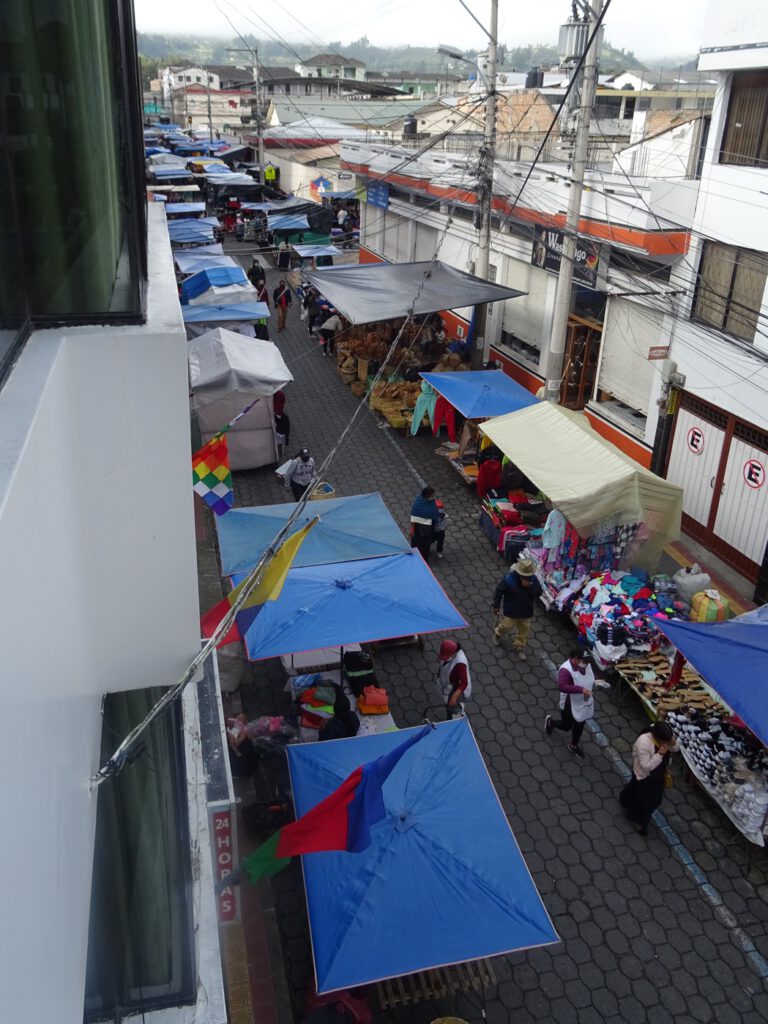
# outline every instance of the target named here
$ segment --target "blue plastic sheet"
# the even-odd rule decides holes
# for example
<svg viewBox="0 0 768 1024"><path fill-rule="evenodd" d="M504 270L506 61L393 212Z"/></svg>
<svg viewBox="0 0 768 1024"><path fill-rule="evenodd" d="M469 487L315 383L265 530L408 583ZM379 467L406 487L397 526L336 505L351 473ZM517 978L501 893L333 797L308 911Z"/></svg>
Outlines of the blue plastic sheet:
<svg viewBox="0 0 768 1024"><path fill-rule="evenodd" d="M185 323L214 323L230 321L252 321L271 317L267 303L255 302L229 305L202 304L182 307L183 318Z"/></svg>
<svg viewBox="0 0 768 1024"><path fill-rule="evenodd" d="M214 236L212 227L202 222L192 223L186 220L182 222L177 221L168 223L168 227L169 237L172 243L208 242L212 241Z"/></svg>
<svg viewBox="0 0 768 1024"><path fill-rule="evenodd" d="M453 605L418 553L411 551L385 557L292 568L278 600L266 603L245 633L245 646L249 659L255 660L352 643L360 643L466 627L467 623ZM245 575L233 575L233 585L242 581Z"/></svg>
<svg viewBox="0 0 768 1024"><path fill-rule="evenodd" d="M174 259L179 269L182 274L195 274L199 271L222 267L237 267L238 265L233 258L227 255L202 254L197 256L197 249L174 252Z"/></svg>
<svg viewBox="0 0 768 1024"><path fill-rule="evenodd" d="M279 215L268 216L268 231L297 231L308 230L309 224L306 215L302 214L277 214Z"/></svg>
<svg viewBox="0 0 768 1024"><path fill-rule="evenodd" d="M437 967L553 944L559 940L502 809L466 718L440 724L405 753L382 787L387 815L372 830L372 846L360 853L334 852L305 855L302 859L318 993L332 992ZM412 730L287 747L297 816L307 812L336 788L357 767L394 749Z"/></svg>
<svg viewBox="0 0 768 1024"><path fill-rule="evenodd" d="M672 642L707 683L746 724L764 745L768 745L768 686L766 682L766 667L768 663L768 626L765 622L735 620L719 623L693 623L655 619L654 623Z"/></svg>
<svg viewBox="0 0 768 1024"><path fill-rule="evenodd" d="M421 377L425 380L455 408L465 417L471 419L495 417L537 404L537 399L526 389L500 370L439 373L422 373Z"/></svg>
<svg viewBox="0 0 768 1024"><path fill-rule="evenodd" d="M190 216L194 213L204 213L206 208L205 202L175 202L166 204L166 214L175 214L177 213L186 214Z"/></svg>
<svg viewBox="0 0 768 1024"><path fill-rule="evenodd" d="M411 550L409 545L378 493L309 502L290 532L289 537L317 515L321 517L300 548L293 565L295 567L385 556ZM295 502L250 508L235 508L216 520L223 576L248 572L256 566L276 535L295 510Z"/></svg>
<svg viewBox="0 0 768 1024"><path fill-rule="evenodd" d="M243 285L249 285L246 275L241 266L232 267L217 267L202 270L188 278L182 283L181 300L182 304L186 304L192 299L202 294L213 287L223 287L234 284Z"/></svg>

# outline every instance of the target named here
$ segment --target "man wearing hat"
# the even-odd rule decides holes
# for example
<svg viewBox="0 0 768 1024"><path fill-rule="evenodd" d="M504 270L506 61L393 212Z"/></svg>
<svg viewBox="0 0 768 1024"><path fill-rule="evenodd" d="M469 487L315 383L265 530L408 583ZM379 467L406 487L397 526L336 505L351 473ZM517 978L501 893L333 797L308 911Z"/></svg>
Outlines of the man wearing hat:
<svg viewBox="0 0 768 1024"><path fill-rule="evenodd" d="M500 645L503 635L514 628L516 632L514 647L521 660L527 659L525 650L530 628L530 621L534 614L534 603L541 593L541 586L535 575L535 565L531 559L522 558L518 560L496 588L493 600L493 612L497 617L493 638L494 645ZM501 610L501 618L497 618Z"/></svg>
<svg viewBox="0 0 768 1024"><path fill-rule="evenodd" d="M438 653L438 660L440 664L437 680L438 689L446 705L446 711L447 719L451 719L455 712L463 713L465 699L471 696L472 688L467 657L458 642L450 639L444 639L441 644Z"/></svg>
<svg viewBox="0 0 768 1024"><path fill-rule="evenodd" d="M300 501L309 487L314 481L316 473L315 468L315 462L307 448L301 448L297 458L290 461L283 477L286 488L290 487L295 501Z"/></svg>

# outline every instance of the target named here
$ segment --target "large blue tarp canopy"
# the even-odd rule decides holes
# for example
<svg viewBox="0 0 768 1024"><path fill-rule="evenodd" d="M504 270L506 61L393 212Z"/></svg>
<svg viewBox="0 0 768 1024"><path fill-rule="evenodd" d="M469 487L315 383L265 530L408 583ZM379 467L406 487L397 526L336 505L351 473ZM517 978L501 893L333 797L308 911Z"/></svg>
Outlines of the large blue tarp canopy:
<svg viewBox="0 0 768 1024"><path fill-rule="evenodd" d="M537 403L537 399L526 389L500 370L437 373L422 373L421 377L425 380L467 419L489 418L514 412Z"/></svg>
<svg viewBox="0 0 768 1024"><path fill-rule="evenodd" d="M191 225L187 219L181 223L178 221L169 221L168 226L168 236L172 242L182 243L189 242L213 242L213 229L210 224L199 223Z"/></svg>
<svg viewBox="0 0 768 1024"><path fill-rule="evenodd" d="M204 253L197 256L197 249L174 252L174 260L182 274L194 274L199 271L222 267L237 267L238 265L232 257L227 255L217 255Z"/></svg>
<svg viewBox="0 0 768 1024"><path fill-rule="evenodd" d="M223 255L223 245L219 242L214 242L206 245L200 245L191 250L187 250L183 252L174 253L175 260L182 256Z"/></svg>
<svg viewBox="0 0 768 1024"><path fill-rule="evenodd" d="M278 214L276 215L268 216L268 230L273 231L297 231L308 230L309 226L307 216L303 214Z"/></svg>
<svg viewBox="0 0 768 1024"><path fill-rule="evenodd" d="M302 861L318 993L335 991L430 969L552 944L559 941L495 791L466 718L440 724L406 752L382 786L386 817L372 828L372 845L362 853L330 852L305 855ZM307 812L340 785L355 768L390 751L406 739L412 730L287 747L297 817Z"/></svg>
<svg viewBox="0 0 768 1024"><path fill-rule="evenodd" d="M768 626L764 622L735 620L719 623L694 623L655 619L654 624L666 635L706 682L743 721L764 745L768 745L768 687L766 668L768 664Z"/></svg>
<svg viewBox="0 0 768 1024"><path fill-rule="evenodd" d="M168 223L169 237L172 243L208 242L214 240L213 228L202 221L172 221Z"/></svg>
<svg viewBox="0 0 768 1024"><path fill-rule="evenodd" d="M193 182L193 175L183 167L163 165L152 166L151 173L156 179L182 178L186 181Z"/></svg>
<svg viewBox="0 0 768 1024"><path fill-rule="evenodd" d="M226 305L206 304L194 305L186 305L182 307L183 318L185 323L213 323L231 321L251 321L269 318L270 312L267 304L260 302Z"/></svg>
<svg viewBox="0 0 768 1024"><path fill-rule="evenodd" d="M185 214L190 215L194 213L205 213L206 206L204 202L176 202L172 203L167 203L165 208L167 214Z"/></svg>
<svg viewBox="0 0 768 1024"><path fill-rule="evenodd" d="M394 555L290 569L279 600L265 603L245 632L244 640L248 658L257 660L294 653L466 627L467 623L453 605L416 550ZM245 574L232 575L234 586L245 578Z"/></svg>
<svg viewBox="0 0 768 1024"><path fill-rule="evenodd" d="M185 280L182 284L181 299L182 304L186 304L192 299L214 287L223 287L234 284L249 285L248 279L241 266L228 267L224 266L201 270Z"/></svg>
<svg viewBox="0 0 768 1024"><path fill-rule="evenodd" d="M328 499L320 503L310 502L293 525L288 536L302 528L317 515L321 517L300 548L293 563L294 567L346 561L391 555L411 548L378 493ZM256 566L276 535L296 509L295 502L249 508L235 508L216 519L223 576L249 572Z"/></svg>

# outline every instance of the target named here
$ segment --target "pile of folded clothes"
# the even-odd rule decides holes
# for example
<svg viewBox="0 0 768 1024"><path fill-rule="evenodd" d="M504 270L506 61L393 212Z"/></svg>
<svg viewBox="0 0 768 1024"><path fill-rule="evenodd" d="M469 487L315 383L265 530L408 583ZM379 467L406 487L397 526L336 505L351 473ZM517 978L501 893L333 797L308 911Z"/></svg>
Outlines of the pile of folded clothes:
<svg viewBox="0 0 768 1024"><path fill-rule="evenodd" d="M585 575L575 580L563 580L563 587L557 590L555 604L561 610L568 612L578 629L582 641L595 649L605 662L614 662L628 653L652 652L667 643L654 625L654 619L687 618L683 603L673 599L671 592L663 587L664 578L660 578L658 592L647 574L639 571L629 573L617 570L609 570L596 575ZM557 570L548 577L548 585L556 587L557 575Z"/></svg>
<svg viewBox="0 0 768 1024"><path fill-rule="evenodd" d="M333 716L333 710L335 701L340 692L340 688L335 683L323 679L321 673L298 676L292 681L292 688L300 713L300 724L304 727L319 729Z"/></svg>
<svg viewBox="0 0 768 1024"><path fill-rule="evenodd" d="M365 715L382 715L389 713L388 698L387 691L374 685L368 685L363 690L357 701L357 713Z"/></svg>

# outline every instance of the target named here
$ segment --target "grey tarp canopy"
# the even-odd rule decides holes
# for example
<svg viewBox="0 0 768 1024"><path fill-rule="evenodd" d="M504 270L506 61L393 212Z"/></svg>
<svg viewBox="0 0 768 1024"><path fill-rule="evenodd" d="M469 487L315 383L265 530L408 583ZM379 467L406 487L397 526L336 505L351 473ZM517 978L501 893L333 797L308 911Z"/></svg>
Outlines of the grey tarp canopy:
<svg viewBox="0 0 768 1024"><path fill-rule="evenodd" d="M404 317L410 312L419 315L519 297L525 292L494 284L437 261L433 264L424 262L390 264L384 263L353 265L308 272L304 275L338 311L354 325Z"/></svg>

